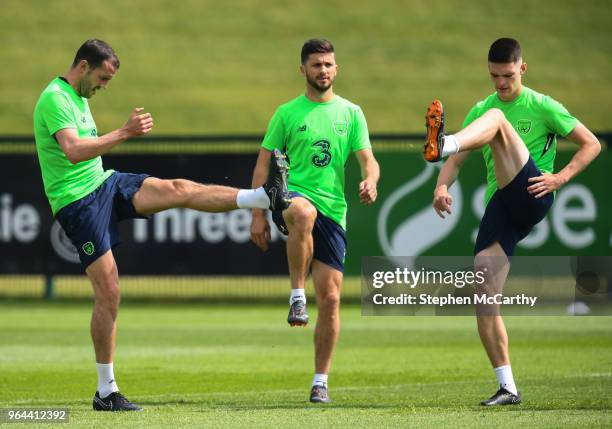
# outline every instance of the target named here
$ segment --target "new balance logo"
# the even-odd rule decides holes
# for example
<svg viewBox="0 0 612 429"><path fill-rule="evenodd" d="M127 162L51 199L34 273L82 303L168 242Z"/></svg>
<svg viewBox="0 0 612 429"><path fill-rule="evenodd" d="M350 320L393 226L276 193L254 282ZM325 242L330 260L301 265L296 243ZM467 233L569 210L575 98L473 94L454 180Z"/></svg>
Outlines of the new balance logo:
<svg viewBox="0 0 612 429"><path fill-rule="evenodd" d="M299 127L298 128L298 132L305 132L307 129L307 125L303 125Z"/></svg>

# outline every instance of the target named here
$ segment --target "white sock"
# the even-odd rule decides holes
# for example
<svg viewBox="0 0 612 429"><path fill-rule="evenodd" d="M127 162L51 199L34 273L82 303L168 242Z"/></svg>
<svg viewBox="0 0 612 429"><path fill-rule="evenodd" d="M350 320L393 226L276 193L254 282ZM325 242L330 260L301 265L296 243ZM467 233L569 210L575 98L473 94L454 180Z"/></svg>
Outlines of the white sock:
<svg viewBox="0 0 612 429"><path fill-rule="evenodd" d="M303 289L291 289L291 293L289 301L289 305L292 305L295 301L300 300L306 303L306 299L305 290Z"/></svg>
<svg viewBox="0 0 612 429"><path fill-rule="evenodd" d="M256 208L263 209L268 209L270 205L270 200L263 187L260 187L256 189L243 189L239 190L236 200L237 204L239 208L250 209Z"/></svg>
<svg viewBox="0 0 612 429"><path fill-rule="evenodd" d="M119 389L115 381L113 366L113 363L105 364L96 363L97 370L98 374L98 390L100 398L104 398L114 392L119 391Z"/></svg>
<svg viewBox="0 0 612 429"><path fill-rule="evenodd" d="M455 136L451 134L452 135L445 135L444 138L444 143L442 151L442 157L446 157L448 156L459 152L459 144Z"/></svg>
<svg viewBox="0 0 612 429"><path fill-rule="evenodd" d="M495 368L494 369L495 374L500 385L502 387L514 394L517 395L517 389L513 377L512 371L510 365L506 365Z"/></svg>
<svg viewBox="0 0 612 429"><path fill-rule="evenodd" d="M313 380L312 385L313 386L317 385L327 387L328 375L329 374L320 374L316 373L314 376Z"/></svg>

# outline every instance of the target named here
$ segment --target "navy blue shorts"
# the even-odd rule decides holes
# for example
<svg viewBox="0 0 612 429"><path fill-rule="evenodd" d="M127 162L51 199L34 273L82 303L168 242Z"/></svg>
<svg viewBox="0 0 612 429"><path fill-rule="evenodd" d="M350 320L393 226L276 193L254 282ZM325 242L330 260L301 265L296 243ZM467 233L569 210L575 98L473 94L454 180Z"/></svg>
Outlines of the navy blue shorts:
<svg viewBox="0 0 612 429"><path fill-rule="evenodd" d="M341 272L344 272L344 264L347 244L345 231L341 226L331 219L323 214L317 209L317 215L312 233L313 237L313 258L322 262ZM272 217L274 222L282 233L286 235L289 233L281 211L272 211ZM296 192L290 192L291 197L300 197L307 198Z"/></svg>
<svg viewBox="0 0 612 429"><path fill-rule="evenodd" d="M498 240L506 255L510 258L514 253L517 243L529 234L533 227L545 217L554 200L554 195L550 193L538 199L528 192L527 187L531 185L527 180L532 177L542 176L542 174L531 157L512 181L502 189L498 189L493 195L487 206L480 225L474 251L475 255Z"/></svg>
<svg viewBox="0 0 612 429"><path fill-rule="evenodd" d="M82 266L86 268L98 258L120 243L120 238L118 230L118 222L126 219L143 218L149 218L137 213L132 203L132 197L140 188L144 180L149 176L145 174L136 174L115 172L108 178L95 190L86 196L62 208L55 216L78 252Z"/></svg>

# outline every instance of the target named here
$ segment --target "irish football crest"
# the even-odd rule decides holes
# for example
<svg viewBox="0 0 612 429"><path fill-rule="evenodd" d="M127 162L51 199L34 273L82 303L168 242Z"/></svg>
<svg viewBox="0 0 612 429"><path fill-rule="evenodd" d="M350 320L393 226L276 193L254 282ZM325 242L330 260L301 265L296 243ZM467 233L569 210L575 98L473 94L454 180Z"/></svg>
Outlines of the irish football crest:
<svg viewBox="0 0 612 429"><path fill-rule="evenodd" d="M519 119L517 123L517 129L520 134L528 134L531 129L532 123L532 121L527 119Z"/></svg>
<svg viewBox="0 0 612 429"><path fill-rule="evenodd" d="M334 121L333 124L333 128L335 133L340 136L344 136L347 134L348 126L347 121Z"/></svg>
<svg viewBox="0 0 612 429"><path fill-rule="evenodd" d="M85 254L89 256L93 255L94 251L94 246L92 242L90 241L83 244L82 249Z"/></svg>

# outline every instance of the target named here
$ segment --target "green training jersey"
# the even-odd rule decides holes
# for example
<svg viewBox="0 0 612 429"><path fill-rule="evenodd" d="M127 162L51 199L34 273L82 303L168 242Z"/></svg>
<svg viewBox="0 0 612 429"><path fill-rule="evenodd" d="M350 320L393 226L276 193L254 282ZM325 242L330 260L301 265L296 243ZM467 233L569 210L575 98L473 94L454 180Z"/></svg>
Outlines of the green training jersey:
<svg viewBox="0 0 612 429"><path fill-rule="evenodd" d="M76 91L64 80L58 77L51 82L42 93L34 110L34 131L37 151L41 168L45 191L54 215L63 207L89 194L102 184L113 172L113 170L103 171L101 156L89 160L73 164L68 159L54 136L56 132L68 128L76 128L79 138L88 138L97 137L97 130L86 99L78 95Z"/></svg>
<svg viewBox="0 0 612 429"><path fill-rule="evenodd" d="M271 150L278 149L286 153L289 161L289 190L299 192L312 202L319 211L336 222L346 231L346 218L347 206L344 194L345 176L344 167L351 152L371 148L366 120L360 107L336 95L331 101L319 103L309 100L304 94L280 106L272 117L262 144L263 149Z"/></svg>
<svg viewBox="0 0 612 429"><path fill-rule="evenodd" d="M537 167L544 173L552 173L554 169L554 161L556 153L556 136L560 135L564 137L571 133L577 124L577 120L570 114L564 106L550 97L539 93L523 86L521 93L515 100L508 102L501 101L496 92L476 104L467 115L463 125L465 127L478 118L491 108L498 108L503 112L507 120L515 129L527 147ZM485 207L498 188L494 170L494 164L490 147L486 145L482 150L487 170L487 187L485 195Z"/></svg>

